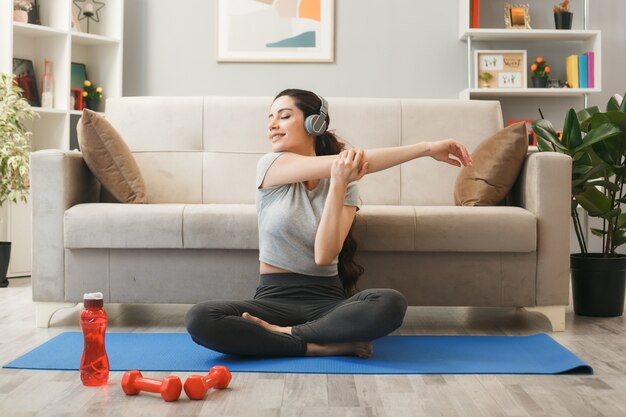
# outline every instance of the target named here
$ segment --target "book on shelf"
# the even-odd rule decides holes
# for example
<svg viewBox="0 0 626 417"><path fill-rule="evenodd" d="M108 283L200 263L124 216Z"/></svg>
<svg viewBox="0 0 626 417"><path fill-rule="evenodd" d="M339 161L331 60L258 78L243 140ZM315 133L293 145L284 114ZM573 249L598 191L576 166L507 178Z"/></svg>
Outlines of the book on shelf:
<svg viewBox="0 0 626 417"><path fill-rule="evenodd" d="M595 66L594 59L595 61L595 56L593 51L590 51L583 54L587 56L587 60L588 88L595 88Z"/></svg>
<svg viewBox="0 0 626 417"><path fill-rule="evenodd" d="M570 88L595 88L595 59L594 52L589 51L580 55L569 55L566 59L566 79Z"/></svg>
<svg viewBox="0 0 626 417"><path fill-rule="evenodd" d="M579 71L578 69L579 77L579 88L588 88L588 67L587 69L588 61L588 56L583 54L578 56L578 63Z"/></svg>
<svg viewBox="0 0 626 417"><path fill-rule="evenodd" d="M566 59L566 81L570 88L579 88L579 74L578 55L569 55Z"/></svg>
<svg viewBox="0 0 626 417"><path fill-rule="evenodd" d="M479 28L479 18L480 4L480 0L470 0L470 28Z"/></svg>

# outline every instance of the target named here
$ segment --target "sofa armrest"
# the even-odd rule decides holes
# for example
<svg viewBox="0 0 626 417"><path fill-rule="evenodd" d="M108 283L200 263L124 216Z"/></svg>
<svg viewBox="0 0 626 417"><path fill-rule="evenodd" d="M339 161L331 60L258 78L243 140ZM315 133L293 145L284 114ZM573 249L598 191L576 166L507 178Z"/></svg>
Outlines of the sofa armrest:
<svg viewBox="0 0 626 417"><path fill-rule="evenodd" d="M569 301L570 235L571 179L572 162L569 156L553 152L537 152L528 154L525 160L519 177L510 195L510 202L514 205L522 207L534 213L537 219L537 259L536 282L536 305L567 305Z"/></svg>
<svg viewBox="0 0 626 417"><path fill-rule="evenodd" d="M62 302L65 298L64 231L64 214L67 209L77 204L99 201L100 185L86 165L79 151L42 150L31 153L31 170L30 174L31 184L32 218L32 284L34 301L53 301Z"/></svg>

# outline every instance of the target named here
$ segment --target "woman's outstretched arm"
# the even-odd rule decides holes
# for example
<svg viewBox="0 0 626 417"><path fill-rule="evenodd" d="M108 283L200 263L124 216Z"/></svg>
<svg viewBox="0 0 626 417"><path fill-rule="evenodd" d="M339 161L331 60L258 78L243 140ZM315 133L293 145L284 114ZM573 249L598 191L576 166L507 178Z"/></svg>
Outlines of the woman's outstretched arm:
<svg viewBox="0 0 626 417"><path fill-rule="evenodd" d="M364 150L361 162L369 164L368 173L377 172L420 157L429 156L437 160L457 166L466 165L471 165L471 159L467 150L461 143L453 139L431 142L423 142L415 144L395 147L379 148ZM304 156L293 153L286 153L275 161L268 171L263 182L262 187L294 183L330 177L332 165L339 155L313 156Z"/></svg>

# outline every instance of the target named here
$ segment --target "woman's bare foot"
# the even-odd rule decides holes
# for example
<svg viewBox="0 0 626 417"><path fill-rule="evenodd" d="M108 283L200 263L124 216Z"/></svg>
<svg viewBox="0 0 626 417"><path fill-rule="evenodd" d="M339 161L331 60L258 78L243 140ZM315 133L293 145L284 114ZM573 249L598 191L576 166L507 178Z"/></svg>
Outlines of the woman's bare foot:
<svg viewBox="0 0 626 417"><path fill-rule="evenodd" d="M334 356L351 355L366 359L373 356L373 346L371 342L349 342L351 343L322 344L308 343L306 356Z"/></svg>
<svg viewBox="0 0 626 417"><path fill-rule="evenodd" d="M248 319L257 323L271 331L282 333L291 334L291 327L283 327L271 324L265 321L246 312L242 313L242 317Z"/></svg>

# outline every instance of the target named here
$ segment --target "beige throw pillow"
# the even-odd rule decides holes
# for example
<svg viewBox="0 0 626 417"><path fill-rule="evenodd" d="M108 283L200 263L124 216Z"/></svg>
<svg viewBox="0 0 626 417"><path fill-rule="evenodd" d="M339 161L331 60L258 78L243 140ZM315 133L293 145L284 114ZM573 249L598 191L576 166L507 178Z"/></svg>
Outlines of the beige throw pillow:
<svg viewBox="0 0 626 417"><path fill-rule="evenodd" d="M85 108L77 126L77 133L80 149L87 166L104 187L119 201L123 203L147 203L145 185L139 168L130 150L120 135L108 121L101 115Z"/></svg>
<svg viewBox="0 0 626 417"><path fill-rule="evenodd" d="M471 155L473 162L472 167L463 167L460 171L455 184L454 196L456 205L473 206L493 206L501 203L517 179L528 150L528 138L525 122L519 122L502 129L480 143Z"/></svg>

